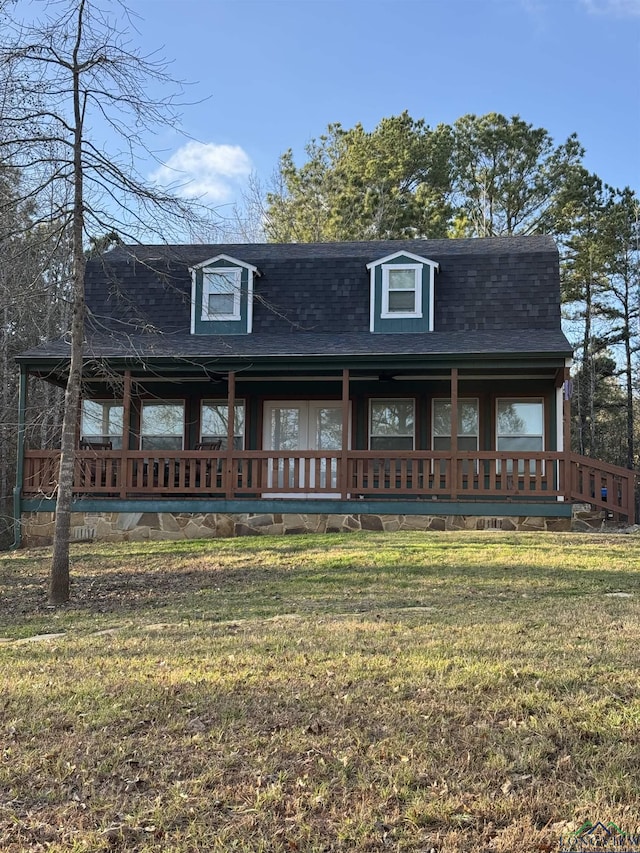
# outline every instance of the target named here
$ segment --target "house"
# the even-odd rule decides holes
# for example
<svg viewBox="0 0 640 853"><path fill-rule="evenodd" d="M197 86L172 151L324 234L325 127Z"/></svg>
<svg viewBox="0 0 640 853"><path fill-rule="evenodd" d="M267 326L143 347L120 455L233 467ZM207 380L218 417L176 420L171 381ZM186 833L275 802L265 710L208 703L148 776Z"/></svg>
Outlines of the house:
<svg viewBox="0 0 640 853"><path fill-rule="evenodd" d="M417 240L310 244L121 246L89 261L86 276L87 321L82 402L75 467L73 531L76 538L126 539L356 529L443 529L449 527L568 528L572 501L582 501L632 521L633 473L570 453L568 373L572 350L560 327L559 253L550 237L537 236L455 240ZM57 450L26 447L22 424L16 507L24 542L41 543L51 540L58 459ZM20 355L22 413L29 376L64 385L69 367L69 342L61 339Z"/></svg>

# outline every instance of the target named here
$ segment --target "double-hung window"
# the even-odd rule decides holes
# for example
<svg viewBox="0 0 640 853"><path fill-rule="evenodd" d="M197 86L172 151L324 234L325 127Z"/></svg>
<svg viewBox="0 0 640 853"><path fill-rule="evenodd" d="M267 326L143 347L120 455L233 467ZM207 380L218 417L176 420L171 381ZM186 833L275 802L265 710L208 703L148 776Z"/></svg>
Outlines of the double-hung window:
<svg viewBox="0 0 640 853"><path fill-rule="evenodd" d="M479 426L478 399L459 399L457 417L457 448L462 451L477 451L479 440ZM451 447L451 403L449 399L434 399L432 411L432 446L434 451L449 451ZM465 473L472 468L468 465L462 465ZM444 471L445 466L444 461L441 465L441 471ZM473 467L477 471L477 463Z"/></svg>
<svg viewBox="0 0 640 853"><path fill-rule="evenodd" d="M209 444L220 444L221 449L227 449L228 431L228 418L229 408L227 402L217 401L203 401L201 412L201 442ZM243 401L236 401L234 409L234 450L243 450L244 442L244 417L245 409Z"/></svg>
<svg viewBox="0 0 640 853"><path fill-rule="evenodd" d="M369 446L371 450L413 450L415 434L415 401L411 399L373 399L370 404L370 417Z"/></svg>
<svg viewBox="0 0 640 853"><path fill-rule="evenodd" d="M497 399L497 450L512 452L516 457L518 453L532 451L542 451L544 447L544 408L542 400ZM518 473L524 473L524 459L518 463ZM535 473L536 463L533 459L530 464L530 472ZM513 467L510 460L507 464L507 473L511 472Z"/></svg>
<svg viewBox="0 0 640 853"><path fill-rule="evenodd" d="M393 265L382 265L382 303L381 317L386 318L422 318L422 266L417 264L397 264Z"/></svg>
<svg viewBox="0 0 640 853"><path fill-rule="evenodd" d="M230 267L206 270L203 275L203 299L201 319L205 321L212 320L241 320L241 269Z"/></svg>
<svg viewBox="0 0 640 853"><path fill-rule="evenodd" d="M183 450L184 422L184 404L180 402L149 402L145 401L142 405L140 437L140 448L144 450L165 451Z"/></svg>
<svg viewBox="0 0 640 853"><path fill-rule="evenodd" d="M82 404L81 435L83 441L104 444L111 443L112 449L121 449L123 432L123 406L121 401L99 401L84 399Z"/></svg>

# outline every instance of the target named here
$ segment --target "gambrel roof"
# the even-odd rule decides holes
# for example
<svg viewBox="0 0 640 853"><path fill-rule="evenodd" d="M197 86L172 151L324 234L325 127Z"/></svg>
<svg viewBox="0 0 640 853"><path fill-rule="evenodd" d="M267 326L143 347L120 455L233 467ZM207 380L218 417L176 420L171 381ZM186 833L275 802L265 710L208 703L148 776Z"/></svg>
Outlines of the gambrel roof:
<svg viewBox="0 0 640 853"><path fill-rule="evenodd" d="M87 327L87 353L107 357L254 357L306 355L399 355L545 353L568 356L572 350L561 330L558 251L550 236L450 240L412 240L301 244L235 244L155 246L120 246L87 263L86 296L91 317ZM435 281L434 332L371 334L369 327L370 306L369 265L404 252L438 265ZM190 333L191 269L220 256L238 260L260 273L254 283L252 332L245 335L194 335ZM43 345L36 354L43 358L61 358L69 351L65 341ZM37 355L33 352L22 355L21 361Z"/></svg>

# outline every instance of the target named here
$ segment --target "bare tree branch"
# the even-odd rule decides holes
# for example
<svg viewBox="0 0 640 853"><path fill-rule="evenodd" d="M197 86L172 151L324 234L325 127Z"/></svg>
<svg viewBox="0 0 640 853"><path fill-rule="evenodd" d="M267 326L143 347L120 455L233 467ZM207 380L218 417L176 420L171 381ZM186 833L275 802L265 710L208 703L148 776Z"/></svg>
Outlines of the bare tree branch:
<svg viewBox="0 0 640 853"><path fill-rule="evenodd" d="M70 239L72 320L70 330L71 352L65 399L53 558L50 579L50 601L57 605L69 598L69 538L76 427L79 414L85 330L84 276L87 246L109 233L135 243L151 233L161 240L174 229L202 227L198 207L146 182L138 173L137 161L151 153L144 142L161 127L178 128L183 87L167 72L167 64L155 54L144 56L131 44L127 30L133 15L120 1L101 5L99 0L49 0L42 20L34 25L9 18L6 4L0 0L0 145L0 165L9 164L23 173L18 202L34 208L36 222L52 225L54 244ZM34 224L14 220L7 231L16 236ZM110 151L96 140L114 136ZM148 93L152 90L164 93L154 98Z"/></svg>

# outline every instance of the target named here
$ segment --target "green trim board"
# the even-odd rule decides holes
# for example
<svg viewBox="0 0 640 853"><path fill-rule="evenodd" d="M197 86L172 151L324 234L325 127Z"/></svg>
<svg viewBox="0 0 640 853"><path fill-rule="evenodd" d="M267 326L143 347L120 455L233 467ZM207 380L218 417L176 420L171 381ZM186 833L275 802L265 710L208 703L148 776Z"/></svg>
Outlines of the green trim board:
<svg viewBox="0 0 640 853"><path fill-rule="evenodd" d="M15 486L13 492L13 505L14 547L19 547L21 542L21 526L20 522L21 512L21 497L24 475L24 459L27 383L27 371L25 365L20 365L18 407L17 454L16 477Z"/></svg>
<svg viewBox="0 0 640 853"><path fill-rule="evenodd" d="M502 374L508 370L516 379L518 371L555 371L566 366L566 353L521 352L452 354L440 353L422 353L418 355L375 353L373 341L379 336L372 335L371 352L366 355L332 355L328 353L309 355L263 355L258 359L247 356L231 355L202 356L177 353L173 356L115 356L109 359L110 368L116 373L131 369L133 382L148 380L149 376L164 376L170 381L180 378L190 381L206 378L210 371L218 375L236 371L240 378L259 378L277 373L284 377L309 373L324 374L335 372L337 379L342 376L342 368L349 368L355 381L362 376L373 376L381 372L392 373L445 374L456 366L464 379L463 370L475 374L496 371ZM45 358L29 358L18 356L16 362L27 365L30 374L62 385L66 380L70 360L65 357ZM85 372L84 380L89 382L101 380ZM90 366L96 362L88 356L85 365Z"/></svg>
<svg viewBox="0 0 640 853"><path fill-rule="evenodd" d="M392 514L442 516L508 516L571 517L572 504L567 502L523 501L409 501L365 500L351 501L333 500L265 499L245 500L159 499L153 500L147 499L133 500L75 499L72 504L72 512L130 512L239 514L276 513L385 515ZM55 501L50 498L22 500L22 512L55 512Z"/></svg>

